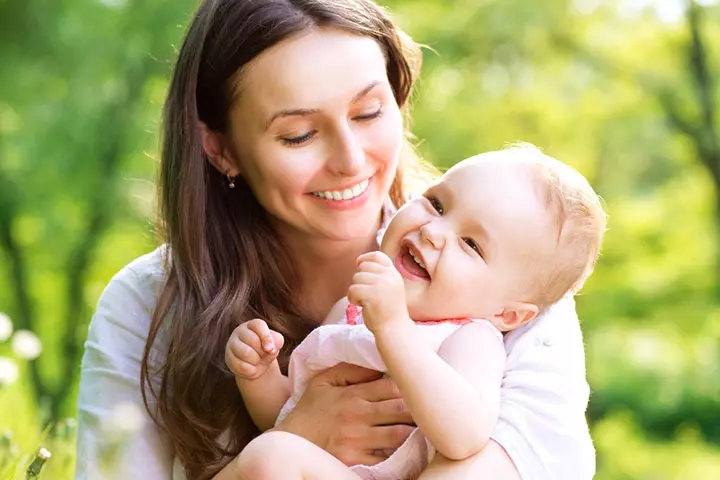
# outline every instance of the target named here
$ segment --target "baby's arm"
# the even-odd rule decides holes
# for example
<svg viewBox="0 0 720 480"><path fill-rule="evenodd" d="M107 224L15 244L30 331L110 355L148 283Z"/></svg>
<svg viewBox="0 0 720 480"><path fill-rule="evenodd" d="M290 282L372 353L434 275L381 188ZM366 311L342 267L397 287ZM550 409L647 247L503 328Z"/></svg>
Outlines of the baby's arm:
<svg viewBox="0 0 720 480"><path fill-rule="evenodd" d="M415 422L439 452L451 460L461 460L479 452L487 443L498 417L500 389L504 370L505 352L502 342L494 330L484 323L471 323L460 328L446 340L437 353L424 342L419 328L429 328L416 325L409 317L406 302L404 281L387 255L381 252L372 252L358 257L358 268L348 293L349 302L362 306L365 324L375 336L378 349L390 375L396 383Z"/></svg>
<svg viewBox="0 0 720 480"><path fill-rule="evenodd" d="M497 421L500 401L500 390L505 361L505 351L502 343L488 324L472 323L460 328L444 342L437 354L423 342L418 329L423 327L408 321L395 324L396 328L379 330L376 334L378 348L390 375L397 384L416 423L440 454L452 460L462 460L480 451L488 441Z"/></svg>
<svg viewBox="0 0 720 480"><path fill-rule="evenodd" d="M261 431L266 431L273 427L282 407L290 396L290 386L289 379L281 373L277 359L278 354L284 343L282 335L269 329L264 321L256 319L241 324L234 330L226 346L226 363L235 376L236 382L252 420Z"/></svg>
<svg viewBox="0 0 720 480"><path fill-rule="evenodd" d="M290 390L289 379L280 372L278 363L275 359L264 375L254 380L249 380L236 376L236 383L241 393L246 407L255 425L263 432L273 427L282 407L290 396Z"/></svg>

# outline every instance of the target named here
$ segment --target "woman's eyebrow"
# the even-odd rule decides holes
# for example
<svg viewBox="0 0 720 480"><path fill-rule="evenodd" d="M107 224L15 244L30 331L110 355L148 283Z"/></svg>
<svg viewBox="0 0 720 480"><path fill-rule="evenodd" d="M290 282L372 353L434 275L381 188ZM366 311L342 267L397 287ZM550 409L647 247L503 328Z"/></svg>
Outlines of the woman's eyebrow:
<svg viewBox="0 0 720 480"><path fill-rule="evenodd" d="M351 103L354 103L361 99L370 92L373 88L382 83L386 83L378 80L375 80L369 84L364 88L356 95L353 98Z"/></svg>
<svg viewBox="0 0 720 480"><path fill-rule="evenodd" d="M290 109L282 110L272 115L265 125L265 130L267 130L276 119L291 116L306 116L318 113L321 111L316 108L310 109L298 108L300 109ZM352 104L360 100L379 84L384 83L378 80L375 80L362 89L359 93L354 96L351 102Z"/></svg>
<svg viewBox="0 0 720 480"><path fill-rule="evenodd" d="M284 117L293 116L306 116L318 113L320 112L320 109L314 108L316 109L292 109L282 110L276 113L270 118L266 124L265 129L267 131L271 125L276 119Z"/></svg>

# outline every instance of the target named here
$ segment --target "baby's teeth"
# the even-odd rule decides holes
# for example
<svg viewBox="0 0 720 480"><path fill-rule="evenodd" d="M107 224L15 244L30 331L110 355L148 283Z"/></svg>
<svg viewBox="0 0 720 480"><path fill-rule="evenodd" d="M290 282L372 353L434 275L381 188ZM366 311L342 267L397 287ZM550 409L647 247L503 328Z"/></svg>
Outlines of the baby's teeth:
<svg viewBox="0 0 720 480"><path fill-rule="evenodd" d="M426 268L424 264L420 258L413 249L409 247L408 249L410 254L415 262L420 266L423 268Z"/></svg>

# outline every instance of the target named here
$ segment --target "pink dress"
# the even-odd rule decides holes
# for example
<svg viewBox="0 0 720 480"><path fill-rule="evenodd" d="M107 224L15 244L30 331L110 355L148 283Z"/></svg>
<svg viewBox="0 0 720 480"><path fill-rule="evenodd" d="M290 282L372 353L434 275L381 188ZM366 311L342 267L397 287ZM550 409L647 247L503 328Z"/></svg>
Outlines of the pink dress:
<svg viewBox="0 0 720 480"><path fill-rule="evenodd" d="M364 325L360 308L350 304L340 324L322 326L313 331L294 351L291 357L289 368L289 376L291 383L291 396L281 410L276 424L280 423L295 406L303 394L311 378L318 373L339 363L349 363L383 372L388 371L376 347L374 336ZM417 478L435 454L435 450L419 429L415 429L404 443L385 460L373 466L363 465L354 465L351 469L362 478L368 480L412 480ZM473 322L485 323L497 336L499 343L503 341L501 333L486 320L454 319L441 321L416 323L422 338L436 353L444 341L453 333L464 325Z"/></svg>

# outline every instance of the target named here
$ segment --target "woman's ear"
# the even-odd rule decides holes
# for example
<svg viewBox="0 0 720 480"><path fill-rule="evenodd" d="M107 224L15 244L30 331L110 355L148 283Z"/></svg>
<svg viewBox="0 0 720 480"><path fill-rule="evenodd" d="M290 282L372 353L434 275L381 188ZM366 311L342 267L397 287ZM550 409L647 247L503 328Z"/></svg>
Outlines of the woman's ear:
<svg viewBox="0 0 720 480"><path fill-rule="evenodd" d="M233 177L239 175L239 169L232 160L230 152L225 145L221 134L214 132L203 122L199 122L198 126L201 138L202 147L211 164L223 175Z"/></svg>

